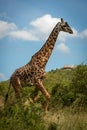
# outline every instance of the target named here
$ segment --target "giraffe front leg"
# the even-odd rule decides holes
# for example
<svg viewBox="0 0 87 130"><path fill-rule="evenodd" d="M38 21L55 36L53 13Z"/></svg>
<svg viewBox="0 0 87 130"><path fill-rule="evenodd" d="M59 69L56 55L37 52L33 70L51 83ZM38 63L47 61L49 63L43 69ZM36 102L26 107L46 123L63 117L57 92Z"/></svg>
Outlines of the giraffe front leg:
<svg viewBox="0 0 87 130"><path fill-rule="evenodd" d="M45 109L47 112L48 108L48 104L50 99L50 95L43 85L41 80L40 79L36 79L35 82L35 86L45 95L46 99Z"/></svg>

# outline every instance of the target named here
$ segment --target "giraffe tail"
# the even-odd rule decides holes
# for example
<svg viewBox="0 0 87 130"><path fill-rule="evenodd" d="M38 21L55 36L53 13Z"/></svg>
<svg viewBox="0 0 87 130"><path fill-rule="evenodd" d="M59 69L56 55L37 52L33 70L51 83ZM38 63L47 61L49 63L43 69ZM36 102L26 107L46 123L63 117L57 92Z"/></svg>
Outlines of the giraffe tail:
<svg viewBox="0 0 87 130"><path fill-rule="evenodd" d="M10 80L8 91L6 95L5 96L5 104L7 102L8 96L10 89L11 85L11 81Z"/></svg>

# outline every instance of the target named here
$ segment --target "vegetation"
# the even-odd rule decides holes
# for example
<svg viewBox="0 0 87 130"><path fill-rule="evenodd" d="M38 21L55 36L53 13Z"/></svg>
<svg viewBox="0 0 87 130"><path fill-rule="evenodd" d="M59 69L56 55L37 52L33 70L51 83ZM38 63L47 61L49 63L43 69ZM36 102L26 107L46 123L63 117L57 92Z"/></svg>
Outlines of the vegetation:
<svg viewBox="0 0 87 130"><path fill-rule="evenodd" d="M45 81L44 79L44 84L50 93L51 95L51 99L49 104L49 108L48 112L44 112L44 107L45 99L44 97L40 92L39 97L37 103L34 103L31 97L33 97L34 87L29 87L29 85L23 88L22 89L22 99L23 100L19 101L15 98L13 88L11 88L7 104L6 103L4 107L4 98L8 88L9 81L1 82L0 85L0 130L87 130L87 65L81 64L82 65L78 65L75 69L69 70L59 70L59 69L48 72Z"/></svg>

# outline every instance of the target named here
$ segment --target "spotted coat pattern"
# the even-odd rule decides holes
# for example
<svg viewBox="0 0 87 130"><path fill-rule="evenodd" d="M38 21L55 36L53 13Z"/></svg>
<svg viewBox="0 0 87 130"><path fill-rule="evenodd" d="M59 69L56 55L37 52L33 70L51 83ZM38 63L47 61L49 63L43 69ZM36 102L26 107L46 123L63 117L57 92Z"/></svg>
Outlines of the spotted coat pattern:
<svg viewBox="0 0 87 130"><path fill-rule="evenodd" d="M50 57L51 54L53 49L58 35L60 31L68 32L69 33L73 33L70 27L67 22L64 22L62 18L61 21L62 22L57 23L55 27L53 29L51 33L46 42L38 52L33 55L29 63L28 63L24 66L17 69L15 71L12 75L10 79L10 83L11 83L15 91L16 96L19 97L20 97L20 90L22 83L27 84L25 83L29 83L28 82L36 87L36 89L40 90L46 97L46 104L45 109L49 108L48 107L48 103L50 98L50 94L48 92L45 88L42 82L46 75L45 68L47 62Z"/></svg>

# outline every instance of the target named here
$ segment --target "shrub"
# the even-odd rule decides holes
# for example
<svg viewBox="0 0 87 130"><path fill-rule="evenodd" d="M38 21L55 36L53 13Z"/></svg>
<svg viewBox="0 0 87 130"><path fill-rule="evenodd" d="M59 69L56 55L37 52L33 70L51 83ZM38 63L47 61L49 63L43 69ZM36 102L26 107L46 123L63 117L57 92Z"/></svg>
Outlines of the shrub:
<svg viewBox="0 0 87 130"><path fill-rule="evenodd" d="M60 84L55 84L57 85L53 87L52 92L52 100L51 104L55 107L53 108L58 107L61 106L59 107L69 106L73 103L74 99L74 95L72 91L70 91L70 87L65 85L66 84L58 83Z"/></svg>
<svg viewBox="0 0 87 130"><path fill-rule="evenodd" d="M40 129L45 130L45 124L43 123L42 116L42 110L41 112L40 108L36 107L35 105L31 104L24 109L23 105L20 103L19 103L15 104L16 105L6 107L5 110L1 109L0 112L1 113L0 116L0 130L42 130Z"/></svg>
<svg viewBox="0 0 87 130"><path fill-rule="evenodd" d="M61 82L56 84L52 89L51 96L52 94L52 98L51 105L53 105L54 107L63 106L61 107L67 106L69 106L73 105L73 107L84 108L86 108L87 106L87 65L86 65L80 64L82 65L78 65L73 71L73 74L71 82L69 80L68 84L66 80L65 82L61 81Z"/></svg>
<svg viewBox="0 0 87 130"><path fill-rule="evenodd" d="M78 65L74 72L73 78L72 79L71 88L73 91L75 99L74 104L75 105L79 107L80 107L80 106L84 108L87 107L87 65L80 64L82 65Z"/></svg>

